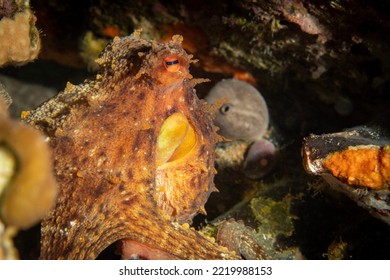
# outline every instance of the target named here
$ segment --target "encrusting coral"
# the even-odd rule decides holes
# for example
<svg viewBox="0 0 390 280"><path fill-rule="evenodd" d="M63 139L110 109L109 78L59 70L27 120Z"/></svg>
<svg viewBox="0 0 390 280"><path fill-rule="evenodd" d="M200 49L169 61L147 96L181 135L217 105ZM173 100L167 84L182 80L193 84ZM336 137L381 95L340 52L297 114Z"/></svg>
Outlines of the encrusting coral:
<svg viewBox="0 0 390 280"><path fill-rule="evenodd" d="M361 126L341 132L319 135L311 135L305 138L302 149L303 161L305 169L309 173L322 176L332 189L345 193L349 197L359 205L368 210L371 214L390 225L390 162L389 139L384 132L376 128L370 128L365 126Z"/></svg>
<svg viewBox="0 0 390 280"><path fill-rule="evenodd" d="M14 5L16 7L17 4L12 1L0 1L0 16L3 16L0 20L0 67L9 64L21 65L37 58L39 53L41 44L38 30L35 26L36 19L32 12L28 6L28 1L23 1L19 8L11 9L6 9L6 5L10 6Z"/></svg>
<svg viewBox="0 0 390 280"><path fill-rule="evenodd" d="M333 153L323 160L323 167L327 169L335 176L345 181L350 185L357 185L370 188L383 188L389 185L390 181L390 151L389 146L385 146L381 147L372 145L370 146L366 146L350 148L343 151Z"/></svg>

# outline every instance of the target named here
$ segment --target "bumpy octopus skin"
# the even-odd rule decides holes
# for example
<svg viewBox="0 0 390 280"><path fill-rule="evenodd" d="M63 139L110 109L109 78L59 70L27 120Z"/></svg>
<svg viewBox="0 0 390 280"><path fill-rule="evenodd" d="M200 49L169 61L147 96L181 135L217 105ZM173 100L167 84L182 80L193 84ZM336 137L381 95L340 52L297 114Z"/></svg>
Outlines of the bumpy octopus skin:
<svg viewBox="0 0 390 280"><path fill-rule="evenodd" d="M191 58L181 47L182 36L176 35L168 43L158 43L141 39L138 31L130 36L121 39L117 38L109 45L98 60L101 70L96 79L77 86L69 84L64 91L35 110L23 114L22 119L44 131L53 150L56 177L60 187L59 194L55 208L42 223L41 259L94 259L108 246L119 240L129 240L144 247L153 248L173 258L184 259L234 259L239 257L188 226L195 214L205 211L203 207L211 192L216 190L212 182L214 174L214 146L218 138L206 107L197 97L193 87L198 81L192 78L188 71ZM157 145L161 128L167 118L174 115L189 122L185 129L192 132L190 139L182 152L160 156Z"/></svg>

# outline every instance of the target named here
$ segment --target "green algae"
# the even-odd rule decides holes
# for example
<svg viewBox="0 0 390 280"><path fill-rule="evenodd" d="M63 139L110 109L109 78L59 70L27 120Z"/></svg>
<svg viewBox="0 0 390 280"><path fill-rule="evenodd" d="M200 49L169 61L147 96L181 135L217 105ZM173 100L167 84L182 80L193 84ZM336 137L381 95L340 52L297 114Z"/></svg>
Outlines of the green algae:
<svg viewBox="0 0 390 280"><path fill-rule="evenodd" d="M250 207L259 225L258 230L269 236L275 237L280 234L288 237L292 235L294 231L294 226L293 221L294 217L290 215L290 211L288 203L275 201L269 198L259 197L253 198L250 202Z"/></svg>

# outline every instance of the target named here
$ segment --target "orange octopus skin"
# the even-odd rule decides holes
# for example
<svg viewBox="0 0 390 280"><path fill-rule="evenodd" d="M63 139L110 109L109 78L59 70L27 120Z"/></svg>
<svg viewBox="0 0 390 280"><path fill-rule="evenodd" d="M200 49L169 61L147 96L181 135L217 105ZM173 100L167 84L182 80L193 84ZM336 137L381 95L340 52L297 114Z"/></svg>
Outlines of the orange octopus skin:
<svg viewBox="0 0 390 280"><path fill-rule="evenodd" d="M42 223L41 259L94 259L108 246L119 240L133 240L137 243L166 253L177 259L235 259L239 257L220 246L188 226L194 215L204 211L204 205L211 192L216 190L212 182L214 174L214 146L218 138L209 114L196 95L192 85L196 84L189 73L190 56L181 47L182 36L173 36L172 41L160 44L141 39L139 31L123 39L115 38L97 61L102 68L95 80L76 86L69 84L64 91L35 110L24 114L24 120L46 133L54 155L56 178L60 187L56 207ZM157 164L157 143L161 126L167 118L176 113L186 118L196 141L187 152L174 155L174 160ZM178 61L176 71L166 71L165 58L174 56Z"/></svg>

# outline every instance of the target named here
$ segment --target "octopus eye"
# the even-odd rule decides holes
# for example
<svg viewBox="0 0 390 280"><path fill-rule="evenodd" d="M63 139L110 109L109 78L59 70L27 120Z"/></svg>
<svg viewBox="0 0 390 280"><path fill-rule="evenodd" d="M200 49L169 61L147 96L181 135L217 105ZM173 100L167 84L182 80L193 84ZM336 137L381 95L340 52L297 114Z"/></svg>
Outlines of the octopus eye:
<svg viewBox="0 0 390 280"><path fill-rule="evenodd" d="M177 72L180 68L180 62L178 57L176 56L168 56L164 61L164 66L167 70L169 72Z"/></svg>
<svg viewBox="0 0 390 280"><path fill-rule="evenodd" d="M220 113L224 115L226 115L232 107L232 104L228 103L226 103L222 105L220 109Z"/></svg>

